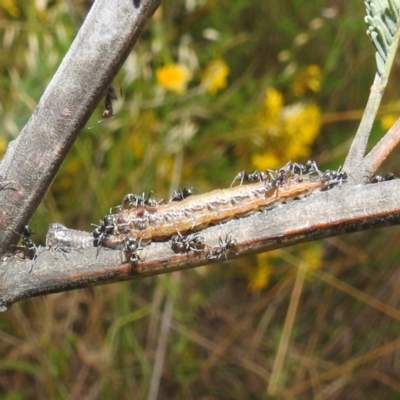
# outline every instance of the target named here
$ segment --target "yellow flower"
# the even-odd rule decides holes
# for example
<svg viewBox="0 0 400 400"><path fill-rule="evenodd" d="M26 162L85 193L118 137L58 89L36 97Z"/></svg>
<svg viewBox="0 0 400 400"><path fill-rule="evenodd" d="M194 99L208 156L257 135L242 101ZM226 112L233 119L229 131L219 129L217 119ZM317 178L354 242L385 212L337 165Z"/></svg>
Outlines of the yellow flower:
<svg viewBox="0 0 400 400"><path fill-rule="evenodd" d="M204 70L202 74L201 81L202 84L210 94L214 94L221 89L225 88L227 85L227 77L229 73L229 68L225 62L225 61L219 58L212 61L208 63Z"/></svg>
<svg viewBox="0 0 400 400"><path fill-rule="evenodd" d="M298 103L289 106L283 107L283 102L282 95L274 89L268 89L264 102L264 106L268 113L261 112L257 120L258 128L263 134L266 143L265 147L273 149L258 153L252 155L251 160L253 165L258 170L275 169L290 160L294 161L299 160L303 160L309 156L310 150L313 143L320 130L321 122L320 108L316 105L311 103Z"/></svg>
<svg viewBox="0 0 400 400"><path fill-rule="evenodd" d="M304 263L304 265L309 271L314 270L321 268L323 260L323 247L318 244L309 243L305 245L300 245L300 255Z"/></svg>
<svg viewBox="0 0 400 400"><path fill-rule="evenodd" d="M190 74L188 70L184 65L175 64L171 64L166 66L158 68L156 71L156 77L158 84L166 89L174 92L180 94L184 94L187 87L187 83L191 80Z"/></svg>
<svg viewBox="0 0 400 400"><path fill-rule="evenodd" d="M20 12L16 4L16 1L14 0L1 0L0 3L0 8L3 8L10 16L14 17L18 17L20 14Z"/></svg>
<svg viewBox="0 0 400 400"><path fill-rule="evenodd" d="M264 153L259 153L252 155L251 160L252 165L259 171L265 171L268 169L274 169L272 170L279 168L282 164L282 160L281 158L277 156L277 154L268 151Z"/></svg>
<svg viewBox="0 0 400 400"><path fill-rule="evenodd" d="M257 265L254 270L249 273L249 280L248 287L250 291L255 292L260 290L264 288L269 284L270 278L273 272L273 266L272 262L274 258L279 257L279 251L273 251L275 252L263 253L257 255Z"/></svg>
<svg viewBox="0 0 400 400"><path fill-rule="evenodd" d="M387 114L381 118L381 126L383 130L389 130L394 124L397 120L398 119L397 116L391 114Z"/></svg>
<svg viewBox="0 0 400 400"><path fill-rule="evenodd" d="M282 117L284 124L284 134L287 138L287 155L288 159L292 159L307 156L310 147L314 141L320 130L321 120L320 110L318 106L314 104L308 104L299 103L285 108ZM289 152L289 146L293 148ZM307 150L303 151L305 147ZM296 153L296 147L298 150Z"/></svg>
<svg viewBox="0 0 400 400"><path fill-rule="evenodd" d="M293 93L298 96L303 95L306 91L318 92L320 91L322 79L322 73L320 67L317 65L309 65L298 72L292 86Z"/></svg>
<svg viewBox="0 0 400 400"><path fill-rule="evenodd" d="M280 113L281 113L283 106L283 97L281 93L275 89L273 88L269 88L266 90L266 94L264 100L264 105L266 112L266 116L270 119L274 119L278 118Z"/></svg>

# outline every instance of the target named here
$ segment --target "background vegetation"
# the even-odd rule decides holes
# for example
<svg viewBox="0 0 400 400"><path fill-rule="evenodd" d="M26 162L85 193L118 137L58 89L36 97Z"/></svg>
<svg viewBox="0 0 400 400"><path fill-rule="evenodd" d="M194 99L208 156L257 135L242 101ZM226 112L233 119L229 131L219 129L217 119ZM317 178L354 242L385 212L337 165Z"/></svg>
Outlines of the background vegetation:
<svg viewBox="0 0 400 400"><path fill-rule="evenodd" d="M287 399L400 398L398 351L400 317L398 227L333 238L191 271L33 299L17 304L0 317L0 391L2 399L131 399L134 392L136 399ZM102 119L102 104L84 129L30 226L36 228L35 241L43 244L48 224L57 221L74 228L88 230L128 193L154 192L160 199L167 199L174 188L192 186L199 192L229 186L238 171L280 167L288 161L316 160L321 168L337 169L343 162L364 107L375 71L374 49L365 33L363 2L282 0L277 2L235 0L165 0L114 82L119 99L114 102L115 117ZM84 1L37 1L0 0L0 81L0 153L21 130L70 45L91 4ZM396 67L372 139L376 142L400 111L398 99L399 73ZM395 153L385 167L399 174ZM162 367L159 381L154 366Z"/></svg>

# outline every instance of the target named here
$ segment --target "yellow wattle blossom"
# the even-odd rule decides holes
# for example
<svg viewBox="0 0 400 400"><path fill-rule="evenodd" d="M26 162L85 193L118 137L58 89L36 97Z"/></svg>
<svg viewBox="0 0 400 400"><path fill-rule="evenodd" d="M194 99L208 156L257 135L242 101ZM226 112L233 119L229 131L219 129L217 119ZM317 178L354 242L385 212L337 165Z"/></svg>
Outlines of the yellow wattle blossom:
<svg viewBox="0 0 400 400"><path fill-rule="evenodd" d="M191 76L188 69L184 65L176 64L171 64L166 66L158 68L156 71L156 77L158 84L166 89L179 94L184 94L187 88L187 83L191 80Z"/></svg>
<svg viewBox="0 0 400 400"><path fill-rule="evenodd" d="M17 0L1 0L0 3L0 8L4 9L10 16L14 17L18 17L20 14L20 12L17 6L16 1Z"/></svg>
<svg viewBox="0 0 400 400"><path fill-rule="evenodd" d="M309 271L315 270L320 268L323 264L323 247L318 244L312 243L307 243L309 244L299 245L299 251L300 255L304 263L304 267Z"/></svg>
<svg viewBox="0 0 400 400"><path fill-rule="evenodd" d="M282 93L272 88L267 88L263 104L263 110L256 118L256 122L257 130L261 131L264 138L266 151L259 153L253 154L251 160L253 165L258 170L275 169L290 161L304 160L309 156L311 147L320 130L321 122L321 116L319 107L312 103L299 102L289 106L284 106Z"/></svg>
<svg viewBox="0 0 400 400"><path fill-rule="evenodd" d="M310 103L298 103L293 106L286 107L282 115L284 135L287 139L285 150L287 159L303 159L309 155L311 146L320 131L321 121L321 116L319 107L317 105Z"/></svg>
<svg viewBox="0 0 400 400"><path fill-rule="evenodd" d="M381 125L382 129L386 131L390 129L394 124L396 122L398 118L396 115L388 114L386 115L384 115L381 119Z"/></svg>
<svg viewBox="0 0 400 400"><path fill-rule="evenodd" d="M266 171L267 169L271 169L273 170L278 168L283 165L282 164L282 157L279 156L279 154L267 151L266 152L253 154L251 157L251 162L252 164L257 170L262 171Z"/></svg>
<svg viewBox="0 0 400 400"><path fill-rule="evenodd" d="M265 113L265 117L272 119L274 119L278 118L283 108L283 98L282 93L275 89L270 87L271 88L267 88L266 93L264 100Z"/></svg>
<svg viewBox="0 0 400 400"><path fill-rule="evenodd" d="M318 92L320 91L322 79L322 73L321 68L317 65L313 64L306 67L302 69L298 72L294 81L292 85L292 90L295 95L300 96L307 92L307 91Z"/></svg>
<svg viewBox="0 0 400 400"><path fill-rule="evenodd" d="M265 268L257 268L257 269L253 278L249 281L248 285L248 289L252 292L256 292L268 286L272 270L268 267Z"/></svg>
<svg viewBox="0 0 400 400"><path fill-rule="evenodd" d="M257 254L256 257L257 262L255 267L251 269L247 269L245 273L248 279L248 289L253 292L261 290L268 286L271 278L279 269L276 268L276 265L281 263L282 253L282 249L278 249L269 252Z"/></svg>
<svg viewBox="0 0 400 400"><path fill-rule="evenodd" d="M201 78L201 83L206 89L209 94L214 94L227 86L227 77L229 74L229 68L225 61L219 58L208 63L203 72Z"/></svg>
<svg viewBox="0 0 400 400"><path fill-rule="evenodd" d="M323 247L318 243L305 243L307 244L298 245L291 251L280 249L265 253L259 254L256 256L257 262L253 269L248 268L244 271L248 281L248 289L252 292L256 292L268 287L269 284L272 277L279 277L283 267L291 266L296 267L300 266L306 269L308 273L323 267ZM307 278L310 279L313 275L307 274Z"/></svg>

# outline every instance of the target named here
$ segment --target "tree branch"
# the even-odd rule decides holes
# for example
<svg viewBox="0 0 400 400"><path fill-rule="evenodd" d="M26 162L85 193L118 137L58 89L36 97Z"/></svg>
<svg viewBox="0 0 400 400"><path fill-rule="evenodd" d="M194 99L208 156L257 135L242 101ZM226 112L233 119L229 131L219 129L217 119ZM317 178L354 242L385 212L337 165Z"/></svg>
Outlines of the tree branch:
<svg viewBox="0 0 400 400"><path fill-rule="evenodd" d="M4 258L0 266L0 307L3 312L13 303L19 300L50 293L156 275L222 261L225 257L215 260L207 259L210 249L220 246L220 241L230 237L236 239L237 243L232 251L225 254L227 259L240 257L345 233L386 226L400 224L400 201L398 195L400 188L400 179L376 184L352 186L345 184L272 209L268 211L257 212L247 217L239 218L217 226L213 226L201 231L207 246L204 252L174 253L168 241L151 244L137 254L141 259L137 266L130 265L122 251L103 248L99 251L94 247L65 254L59 251L41 249L31 271L32 261L28 260L23 261L15 257Z"/></svg>
<svg viewBox="0 0 400 400"><path fill-rule="evenodd" d="M394 149L400 141L400 118L396 122L385 135L375 146L364 158L360 164L351 174L351 178L357 182L361 182L365 177L375 173L380 166Z"/></svg>
<svg viewBox="0 0 400 400"><path fill-rule="evenodd" d="M39 102L32 116L15 141L11 142L0 165L0 175L5 183L0 191L0 229L2 233L0 237L0 253L6 252L10 245L15 242L21 229L30 219L46 192L77 136L89 118L110 83L138 39L146 23L159 4L161 0L115 0L111 2L107 0L96 0L71 47Z"/></svg>
<svg viewBox="0 0 400 400"><path fill-rule="evenodd" d="M356 167L360 164L364 157L372 127L387 84L387 79L383 79L378 72L375 77L364 113L358 129L354 138L342 169L353 175L353 171L356 171ZM357 183L363 182L360 179Z"/></svg>

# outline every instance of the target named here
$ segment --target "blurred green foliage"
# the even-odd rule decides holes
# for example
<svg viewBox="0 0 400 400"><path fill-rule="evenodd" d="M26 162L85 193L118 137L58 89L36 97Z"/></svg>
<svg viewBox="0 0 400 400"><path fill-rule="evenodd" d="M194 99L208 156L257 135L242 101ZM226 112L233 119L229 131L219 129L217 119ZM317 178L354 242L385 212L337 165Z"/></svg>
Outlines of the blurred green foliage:
<svg viewBox="0 0 400 400"><path fill-rule="evenodd" d="M398 264L397 228L340 237L264 254L237 261L144 280L53 295L16 304L0 320L0 392L3 399L132 399L145 399L158 382L153 373L155 363L162 366L158 399L170 399L361 398L397 398L400 392L396 356L399 325ZM72 228L88 230L113 206L119 204L126 193L154 192L160 199L167 199L174 188L194 185L198 193L230 185L237 171L276 167L289 161L316 159L321 167L336 169L343 161L361 115L375 71L374 50L365 33L363 3L336 1L327 9L318 1L282 0L278 2L211 0L166 0L157 12L113 83L118 94L112 118L102 119L102 103L84 128L32 222L37 225L36 243L43 243L48 224L57 220ZM21 130L70 45L91 4L86 1L37 1L0 0L0 39L2 43L0 62L0 153ZM383 124L374 126L373 141L377 141L398 111L398 74L395 70L381 113ZM392 351L368 358L369 352L392 343ZM386 164L396 174L395 155ZM377 306L376 300L386 303L390 310ZM352 290L337 283L344 281Z"/></svg>

